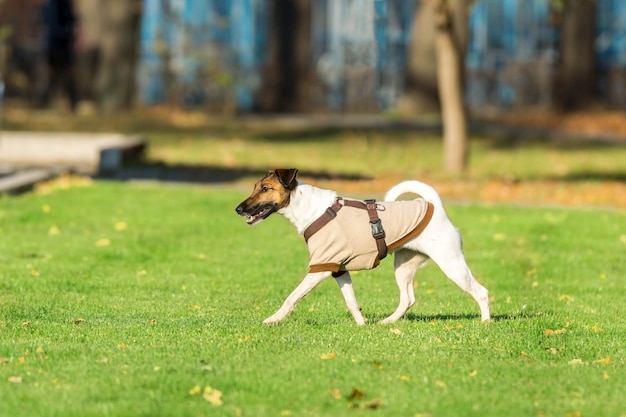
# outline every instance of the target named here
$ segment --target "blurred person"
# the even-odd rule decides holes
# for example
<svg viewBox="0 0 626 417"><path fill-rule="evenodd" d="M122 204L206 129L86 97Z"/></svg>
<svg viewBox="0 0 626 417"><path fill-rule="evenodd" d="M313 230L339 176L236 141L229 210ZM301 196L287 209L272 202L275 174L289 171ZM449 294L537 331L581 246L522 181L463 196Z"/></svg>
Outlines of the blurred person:
<svg viewBox="0 0 626 417"><path fill-rule="evenodd" d="M47 81L39 103L41 107L49 107L50 98L56 88L60 88L64 90L68 97L71 110L74 111L78 100L74 74L76 29L77 21L72 0L49 0L42 6L41 15L44 26L45 40L45 53L47 68Z"/></svg>

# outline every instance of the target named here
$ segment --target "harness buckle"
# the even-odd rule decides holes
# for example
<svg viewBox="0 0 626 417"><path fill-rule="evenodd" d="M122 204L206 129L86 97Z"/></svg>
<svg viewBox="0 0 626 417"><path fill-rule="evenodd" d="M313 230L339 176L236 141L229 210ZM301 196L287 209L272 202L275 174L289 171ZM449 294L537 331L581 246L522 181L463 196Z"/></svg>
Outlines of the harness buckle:
<svg viewBox="0 0 626 417"><path fill-rule="evenodd" d="M325 212L330 218L331 219L333 219L337 217L337 213L332 207L328 207Z"/></svg>
<svg viewBox="0 0 626 417"><path fill-rule="evenodd" d="M372 236L376 239L383 239L387 236L386 235L384 230L380 219L379 219L374 222L370 222L371 227L372 231Z"/></svg>

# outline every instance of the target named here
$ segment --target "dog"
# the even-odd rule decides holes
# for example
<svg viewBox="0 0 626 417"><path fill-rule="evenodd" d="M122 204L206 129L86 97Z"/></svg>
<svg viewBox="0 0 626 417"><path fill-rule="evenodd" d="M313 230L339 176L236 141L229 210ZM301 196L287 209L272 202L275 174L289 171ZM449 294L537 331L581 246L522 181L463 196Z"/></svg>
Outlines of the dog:
<svg viewBox="0 0 626 417"><path fill-rule="evenodd" d="M490 321L489 292L473 276L464 257L460 233L448 218L439 195L431 186L415 180L402 182L392 187L385 195L384 202L380 203L370 200L363 202L341 198L333 191L302 183L297 180L298 169L276 169L267 171L266 175L255 184L252 194L236 207L236 213L246 218L247 224L255 226L274 213L281 214L295 226L299 234L305 235L311 256L310 269L301 282L286 299L278 311L263 321L266 325L282 322L294 309L297 303L326 278L332 275L339 286L349 311L358 325L364 325L366 321L356 299L350 274L351 270L372 269L389 252L393 252L395 280L400 292L399 305L393 313L379 323L392 323L400 319L415 303L413 280L418 269L429 259L435 262L449 279L474 298L479 307L482 321ZM339 224L338 213L345 213L344 217L363 223L363 228L356 237L350 236L347 227ZM415 224L405 227L410 233L403 237L391 236L389 229L394 220L402 226L410 220ZM398 201L400 195L411 193L421 196L412 201ZM367 254L350 254L343 246L347 243L354 251L357 246L367 246L359 250ZM414 216L409 213L420 210L424 212Z"/></svg>

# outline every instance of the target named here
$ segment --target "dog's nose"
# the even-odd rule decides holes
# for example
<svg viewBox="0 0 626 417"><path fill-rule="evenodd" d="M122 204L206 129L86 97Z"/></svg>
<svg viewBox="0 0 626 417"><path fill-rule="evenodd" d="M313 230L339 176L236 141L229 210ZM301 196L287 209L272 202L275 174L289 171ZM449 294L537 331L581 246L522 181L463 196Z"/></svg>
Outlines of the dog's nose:
<svg viewBox="0 0 626 417"><path fill-rule="evenodd" d="M236 210L237 214L241 215L243 212L243 208L241 204L237 206L235 210Z"/></svg>

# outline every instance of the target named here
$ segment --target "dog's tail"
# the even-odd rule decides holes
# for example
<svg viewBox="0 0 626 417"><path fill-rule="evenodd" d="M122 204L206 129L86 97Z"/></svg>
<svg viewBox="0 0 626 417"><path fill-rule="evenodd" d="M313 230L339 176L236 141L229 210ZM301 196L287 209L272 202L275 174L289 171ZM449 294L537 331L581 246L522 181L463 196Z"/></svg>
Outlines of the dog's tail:
<svg viewBox="0 0 626 417"><path fill-rule="evenodd" d="M385 194L384 201L396 201L402 194L411 193L419 195L434 205L434 207L443 211L443 204L441 198L434 188L427 184L416 180L411 180L402 182L394 186Z"/></svg>

